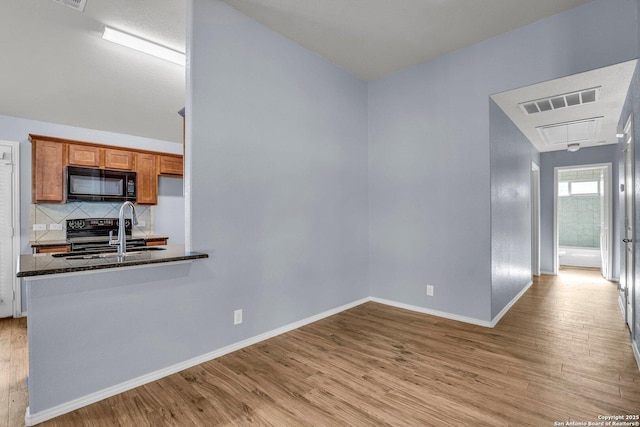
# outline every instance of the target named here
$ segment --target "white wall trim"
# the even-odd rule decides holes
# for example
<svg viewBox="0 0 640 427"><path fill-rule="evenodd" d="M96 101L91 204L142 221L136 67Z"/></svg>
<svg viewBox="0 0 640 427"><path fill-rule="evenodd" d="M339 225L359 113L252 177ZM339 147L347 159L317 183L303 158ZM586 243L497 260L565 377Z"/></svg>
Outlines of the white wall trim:
<svg viewBox="0 0 640 427"><path fill-rule="evenodd" d="M19 142L2 140L1 142L11 147L11 163L13 168L12 177L12 217L13 215L12 224L13 229L12 246L12 264L14 267L18 264L18 260L20 256L21 246L21 242L20 203L20 146ZM21 309L21 280L14 275L12 284L13 296L12 309L14 317L19 317Z"/></svg>
<svg viewBox="0 0 640 427"><path fill-rule="evenodd" d="M553 275L553 276L557 275L557 274L551 271L541 271L541 274L544 275Z"/></svg>
<svg viewBox="0 0 640 427"><path fill-rule="evenodd" d="M558 249L559 245L558 208L558 184L559 172L573 170L596 169L604 169L606 174L605 185L606 191L605 195L606 205L608 219L607 223L608 231L608 259L607 280L611 280L613 267L613 191L614 193L612 174L612 163L602 163L554 167L553 216L553 245L552 249L553 261L553 274L557 275L560 267L559 260L559 253Z"/></svg>
<svg viewBox="0 0 640 427"><path fill-rule="evenodd" d="M490 323L491 328L495 327L501 319L526 292L533 284L533 280L531 280L498 314L494 317Z"/></svg>
<svg viewBox="0 0 640 427"><path fill-rule="evenodd" d="M631 343L631 344L638 368L640 371L640 348L638 347L638 343L634 340L632 338Z"/></svg>
<svg viewBox="0 0 640 427"><path fill-rule="evenodd" d="M271 338L344 311L370 301L370 298L364 298L301 320L267 332L224 347L165 368L118 384L73 400L39 412L32 415L28 407L25 416L25 426L32 426L107 398L157 380L197 365L217 358L227 354Z"/></svg>
<svg viewBox="0 0 640 427"><path fill-rule="evenodd" d="M491 322L470 317L435 310L427 308L403 303L385 299L374 297L369 297L370 301L386 305L404 309L420 313L462 322L490 328L491 327Z"/></svg>

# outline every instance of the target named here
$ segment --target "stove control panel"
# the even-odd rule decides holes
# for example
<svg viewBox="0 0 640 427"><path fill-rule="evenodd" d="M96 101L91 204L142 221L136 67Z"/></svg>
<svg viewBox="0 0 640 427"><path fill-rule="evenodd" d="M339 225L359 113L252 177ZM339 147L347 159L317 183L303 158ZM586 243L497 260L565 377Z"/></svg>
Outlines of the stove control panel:
<svg viewBox="0 0 640 427"><path fill-rule="evenodd" d="M83 219L70 219L66 221L67 235L68 238L75 237L108 236L110 231L117 232L118 230L119 220L116 218L87 218ZM125 230L126 234L130 235L132 226L130 219L125 219Z"/></svg>

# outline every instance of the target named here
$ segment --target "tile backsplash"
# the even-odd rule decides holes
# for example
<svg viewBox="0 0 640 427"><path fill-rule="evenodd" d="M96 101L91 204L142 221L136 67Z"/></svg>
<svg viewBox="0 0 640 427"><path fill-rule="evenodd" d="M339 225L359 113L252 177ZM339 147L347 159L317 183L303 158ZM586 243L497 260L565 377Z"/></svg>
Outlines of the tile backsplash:
<svg viewBox="0 0 640 427"><path fill-rule="evenodd" d="M30 240L38 242L49 240L62 240L66 239L66 219L93 218L118 218L119 211L121 203L75 202L63 204L31 204L30 213L31 225ZM153 235L153 206L136 205L136 212L138 220L140 224L137 226L133 226L132 235L136 237L144 237ZM33 231L33 224L44 224L47 230L39 231ZM62 230L51 230L51 224L61 224ZM126 216L129 217L129 211L127 210Z"/></svg>

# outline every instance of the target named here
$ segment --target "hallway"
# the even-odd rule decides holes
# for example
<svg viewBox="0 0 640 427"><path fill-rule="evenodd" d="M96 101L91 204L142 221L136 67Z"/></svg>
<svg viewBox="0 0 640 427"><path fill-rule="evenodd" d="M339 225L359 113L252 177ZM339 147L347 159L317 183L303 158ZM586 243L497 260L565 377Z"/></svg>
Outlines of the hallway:
<svg viewBox="0 0 640 427"><path fill-rule="evenodd" d="M454 425L501 426L511 425L550 426L556 421L598 421L598 416L640 413L640 374L630 346L630 340L619 309L615 284L602 279L597 271L585 269L562 269L560 276L541 276L494 330L372 303L368 303L97 403L42 424L46 426L117 426L306 425ZM0 425L21 426L26 404L24 389L26 346L24 319L0 319Z"/></svg>

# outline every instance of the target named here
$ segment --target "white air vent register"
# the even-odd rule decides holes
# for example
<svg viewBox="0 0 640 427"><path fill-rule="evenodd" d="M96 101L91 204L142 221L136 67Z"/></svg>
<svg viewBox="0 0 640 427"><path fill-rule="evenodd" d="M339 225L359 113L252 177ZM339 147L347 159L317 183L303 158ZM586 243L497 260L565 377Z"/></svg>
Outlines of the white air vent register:
<svg viewBox="0 0 640 427"><path fill-rule="evenodd" d="M600 87L596 87L578 91L525 102L518 104L518 105L523 112L528 115L542 112L555 110L599 101L600 99Z"/></svg>
<svg viewBox="0 0 640 427"><path fill-rule="evenodd" d="M50 0L56 3L64 5L74 9L83 13L87 0Z"/></svg>

